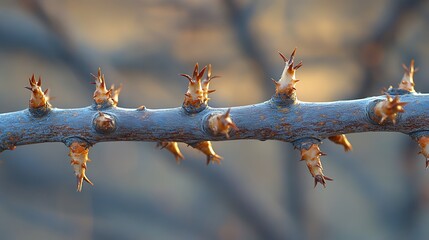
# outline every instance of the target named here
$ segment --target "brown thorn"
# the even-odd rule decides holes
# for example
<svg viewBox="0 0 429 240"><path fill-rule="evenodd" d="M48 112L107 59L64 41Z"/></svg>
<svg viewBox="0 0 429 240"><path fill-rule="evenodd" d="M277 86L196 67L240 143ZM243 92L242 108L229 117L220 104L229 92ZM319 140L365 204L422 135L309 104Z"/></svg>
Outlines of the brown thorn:
<svg viewBox="0 0 429 240"><path fill-rule="evenodd" d="M193 81L192 77L187 74L180 74L180 76L187 78L189 81L190 82L192 83Z"/></svg>
<svg viewBox="0 0 429 240"><path fill-rule="evenodd" d="M94 184L90 181L86 175L83 177L83 181L84 180L91 185L94 186Z"/></svg>
<svg viewBox="0 0 429 240"><path fill-rule="evenodd" d="M204 67L200 72L198 75L198 76L197 80L202 78L207 68L207 66L204 66Z"/></svg>
<svg viewBox="0 0 429 240"><path fill-rule="evenodd" d="M288 60L279 50L278 52L280 56L283 60L285 63L289 61Z"/></svg>
<svg viewBox="0 0 429 240"><path fill-rule="evenodd" d="M276 86L280 85L281 84L274 79L272 77L271 79Z"/></svg>
<svg viewBox="0 0 429 240"><path fill-rule="evenodd" d="M35 85L36 83L35 76L33 73L30 81L30 84Z"/></svg>
<svg viewBox="0 0 429 240"><path fill-rule="evenodd" d="M295 67L292 68L295 70L296 70L300 68L300 66L301 68L303 64L301 60Z"/></svg>
<svg viewBox="0 0 429 240"><path fill-rule="evenodd" d="M198 63L196 63L194 69L193 74L193 78L196 79L197 79L198 73L198 67L199 69Z"/></svg>
<svg viewBox="0 0 429 240"><path fill-rule="evenodd" d="M292 53L288 62L286 63L289 65L293 64L294 58L297 48L295 47L293 52Z"/></svg>

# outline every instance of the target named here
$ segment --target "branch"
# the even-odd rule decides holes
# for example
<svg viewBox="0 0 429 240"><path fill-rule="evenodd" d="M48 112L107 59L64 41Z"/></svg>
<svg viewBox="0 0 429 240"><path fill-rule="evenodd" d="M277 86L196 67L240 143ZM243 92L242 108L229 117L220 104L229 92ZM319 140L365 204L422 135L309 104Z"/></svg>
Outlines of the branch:
<svg viewBox="0 0 429 240"><path fill-rule="evenodd" d="M228 138L224 135L213 136L207 128L207 119L214 114L226 112L227 108L208 108L196 114L188 114L183 108L157 109L130 109L115 107L98 109L94 106L75 109L53 109L45 116L41 118L33 117L29 110L0 114L0 144L1 150L6 150L12 146L16 146L48 142L66 142L73 138L80 138L92 145L99 142L114 141L184 142L190 144L201 141L220 141L246 139L269 140L279 140L287 142L292 142L306 138L312 138L321 140L331 136L350 133L377 131L386 131L401 132L407 134L428 130L429 120L429 94L408 94L400 97L400 101L408 103L396 124L391 123L383 125L379 125L368 116L374 115L371 106L375 103L384 99L384 95L357 100L320 103L313 103L299 102L293 105L280 107L271 100L258 104L230 108L230 114L239 130L230 133ZM107 134L98 133L94 120L100 117L100 113L114 117L116 129L112 132Z"/></svg>
<svg viewBox="0 0 429 240"><path fill-rule="evenodd" d="M111 88L107 90L105 78L100 69L97 76L93 75L96 88L93 96L94 104L85 108L73 109L57 109L51 107L47 90L42 91L42 79L36 80L33 74L29 81L31 94L28 109L17 112L0 114L0 150L13 149L17 146L45 142L63 142L69 147L71 160L78 182L78 191L81 191L83 181L93 184L86 175L89 147L99 142L114 141L140 141L157 142L175 154L177 162L182 157L176 142L184 142L201 151L207 156L207 165L211 162L220 163L222 158L214 152L211 141L220 141L246 139L269 140L276 140L293 143L295 147L301 151L301 160L305 161L315 181L325 186L327 180L333 180L324 175L320 156L326 155L318 148L322 140L327 138L349 150L351 146L344 134L351 133L375 131L390 131L408 134L417 140L425 157L429 159L429 132L427 126L429 122L429 95L415 93L413 74L418 70L412 61L409 67L404 66L405 72L398 88L389 88L385 95L355 100L320 103L309 103L298 101L296 95L296 85L298 81L296 73L303 63L294 64L296 48L288 58L279 53L285 63L285 67L279 81L273 80L275 84L275 94L270 100L258 104L228 108L208 108L209 94L214 91L209 89L209 82L217 77L212 75L211 64L200 70L196 63L192 76L183 73L189 84L182 107L153 110L143 106L136 109L118 108L119 89Z"/></svg>

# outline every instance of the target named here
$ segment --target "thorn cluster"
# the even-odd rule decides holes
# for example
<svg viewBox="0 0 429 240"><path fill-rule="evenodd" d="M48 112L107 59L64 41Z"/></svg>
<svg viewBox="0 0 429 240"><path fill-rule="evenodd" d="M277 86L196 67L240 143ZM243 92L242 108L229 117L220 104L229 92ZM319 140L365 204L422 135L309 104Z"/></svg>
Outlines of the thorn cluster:
<svg viewBox="0 0 429 240"><path fill-rule="evenodd" d="M302 61L298 63L298 64L294 66L294 58L296 51L296 47L288 60L280 51L279 54L281 58L282 58L285 63L285 66L280 79L277 81L273 79L272 80L274 83L276 87L276 96L280 96L285 95L288 99L292 97L296 90L295 86L298 81L299 83L299 81L296 77L296 72L302 65Z"/></svg>
<svg viewBox="0 0 429 240"><path fill-rule="evenodd" d="M352 146L348 139L347 139L346 135L342 134L340 135L332 136L328 137L329 140L335 143L343 146L345 151L347 152L352 150Z"/></svg>
<svg viewBox="0 0 429 240"><path fill-rule="evenodd" d="M405 112L403 107L408 103L404 102L400 102L400 98L397 94L394 99L388 94L386 94L386 100L377 103L374 108L374 112L376 116L380 119L378 123L383 124L386 119L390 119L395 125L396 121L397 115L399 113Z"/></svg>
<svg viewBox="0 0 429 240"><path fill-rule="evenodd" d="M222 134L229 138L229 133L232 127L237 132L238 128L231 118L230 113L231 108L230 110L229 108L224 114L216 114L211 116L208 120L208 125L213 134L216 135Z"/></svg>
<svg viewBox="0 0 429 240"><path fill-rule="evenodd" d="M46 107L50 107L49 101L48 90L47 88L43 93L41 86L42 84L42 80L40 76L37 82L34 75L34 73L31 78L29 80L30 87L24 87L27 89L31 91L31 95L29 103L29 107L33 109L37 108Z"/></svg>
<svg viewBox="0 0 429 240"><path fill-rule="evenodd" d="M398 88L410 92L415 92L414 85L415 87L414 78L413 80L414 74L414 73L418 71L418 68L415 68L414 65L414 60L411 60L410 65L408 68L405 64L402 64L403 69L404 67L405 72L401 81Z"/></svg>
<svg viewBox="0 0 429 240"><path fill-rule="evenodd" d="M116 107L118 103L118 100L120 92L122 88L122 85L119 86L119 88L115 89L114 85L111 85L111 87L109 90L106 88L106 84L104 74L102 74L101 69L100 67L98 70L98 75L96 76L92 74L93 77L95 81L92 83L96 85L96 90L94 91L93 98L98 108L102 107L103 106L108 106L108 107L112 106Z"/></svg>
<svg viewBox="0 0 429 240"><path fill-rule="evenodd" d="M186 74L179 74L182 76L188 79L189 83L187 92L185 93L185 97L183 105L184 107L198 109L202 108L205 101L204 96L204 94L202 86L202 79L204 74L207 67L206 65L201 71L199 71L199 67L197 62L194 68L193 75L192 77Z"/></svg>
<svg viewBox="0 0 429 240"><path fill-rule="evenodd" d="M157 142L157 147L159 147L162 149L166 149L173 154L177 163L180 164L181 160L184 160L184 157L181 152L178 146L178 143L176 142L159 142L158 144Z"/></svg>
<svg viewBox="0 0 429 240"><path fill-rule="evenodd" d="M326 186L326 180L332 181L333 179L328 177L323 174L323 169L320 157L326 155L326 154L320 151L318 144L312 144L308 149L302 148L301 151L301 161L305 161L309 170L311 174L314 178L314 187L316 187L318 183L321 183L325 188Z"/></svg>
<svg viewBox="0 0 429 240"><path fill-rule="evenodd" d="M83 182L84 181L92 185L94 184L86 177L87 162L91 160L88 158L89 148L86 144L77 142L73 142L69 147L70 151L69 155L71 159L70 164L73 166L74 172L77 178L77 191L81 193Z"/></svg>

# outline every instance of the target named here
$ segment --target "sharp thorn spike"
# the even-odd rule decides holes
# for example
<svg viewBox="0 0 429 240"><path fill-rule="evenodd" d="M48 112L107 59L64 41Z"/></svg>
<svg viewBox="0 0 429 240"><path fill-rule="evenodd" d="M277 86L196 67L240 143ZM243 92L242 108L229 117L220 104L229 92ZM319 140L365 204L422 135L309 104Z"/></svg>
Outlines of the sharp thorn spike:
<svg viewBox="0 0 429 240"><path fill-rule="evenodd" d="M280 51L278 52L280 56L283 60L285 63L289 61L288 60L283 54L284 53L281 53Z"/></svg>

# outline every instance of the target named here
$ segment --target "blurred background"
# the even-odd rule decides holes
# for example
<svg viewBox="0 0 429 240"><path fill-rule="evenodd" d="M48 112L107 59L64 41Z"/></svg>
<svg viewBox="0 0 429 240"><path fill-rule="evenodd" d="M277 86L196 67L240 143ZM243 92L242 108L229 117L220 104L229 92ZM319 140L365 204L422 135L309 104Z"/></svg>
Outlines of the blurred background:
<svg viewBox="0 0 429 240"><path fill-rule="evenodd" d="M429 73L429 2L421 0L303 0L299 1L271 0L262 1L240 0L92 0L45 0L1 0L0 8L0 113L27 108L30 94L25 88L32 73L43 76L44 88L50 88L53 107L76 108L91 105L93 88L91 74L102 68L108 84L124 84L118 106L134 108L144 104L149 108L165 108L181 106L188 81L178 76L179 72L191 74L195 62L213 65L214 74L223 76L213 81L210 105L216 107L235 106L257 103L269 99L275 91L270 78L278 79L284 65L276 51L288 54L297 46L297 60L305 63L296 75L300 80L297 93L300 101L333 101L379 95L381 88L398 85L403 73L401 63L408 64L413 57L420 70L415 76L416 88L418 92L429 92L429 84L426 80ZM0 239L406 239L426 239L429 234L429 175L416 144L408 136L397 133L365 133L348 135L355 149L346 155L341 147L326 141L320 148L329 155L323 158L325 174L335 179L325 188L313 188L313 179L291 144L272 141L231 141L214 143L215 151L225 158L221 165L205 166L205 156L185 145L180 145L186 159L178 166L169 152L155 148L155 143L133 142L100 143L91 148L87 175L96 186L84 185L82 194L76 192L75 177L67 156L68 150L61 142L17 147L16 151L6 151L0 155Z"/></svg>

